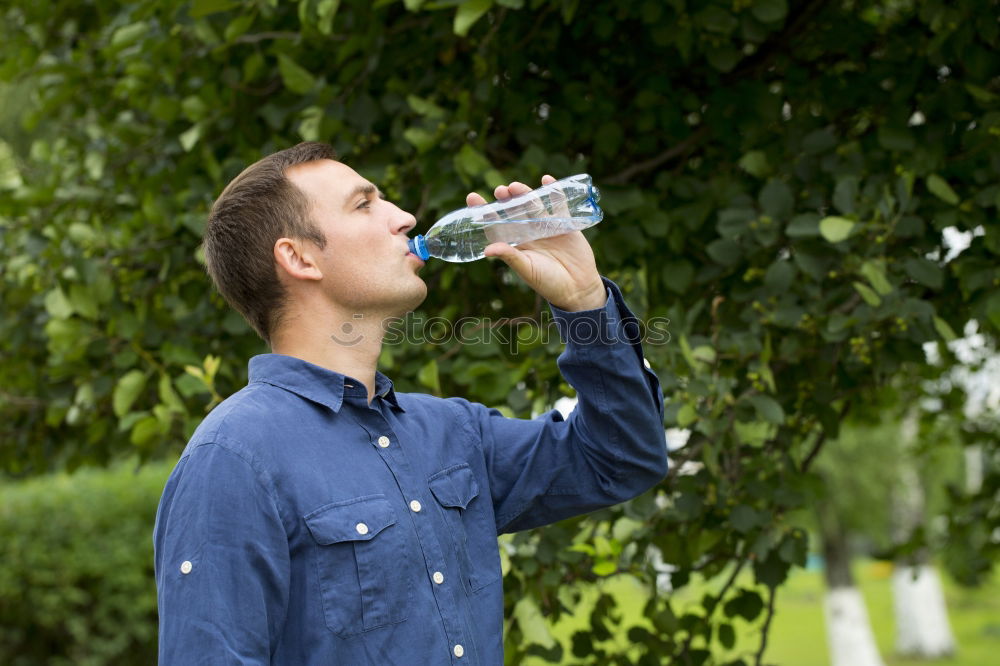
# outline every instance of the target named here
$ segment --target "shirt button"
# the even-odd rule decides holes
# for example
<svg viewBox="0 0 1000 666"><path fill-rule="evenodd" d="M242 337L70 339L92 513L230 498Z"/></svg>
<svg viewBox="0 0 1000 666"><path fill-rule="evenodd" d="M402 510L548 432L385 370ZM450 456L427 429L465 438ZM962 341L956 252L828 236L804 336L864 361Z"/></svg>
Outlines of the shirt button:
<svg viewBox="0 0 1000 666"><path fill-rule="evenodd" d="M464 654L464 647L460 644L456 644L453 649L453 652L456 658L461 658Z"/></svg>
<svg viewBox="0 0 1000 666"><path fill-rule="evenodd" d="M444 581L444 574L439 571L432 573L432 578L435 583L441 585Z"/></svg>
<svg viewBox="0 0 1000 666"><path fill-rule="evenodd" d="M379 437L377 441L379 446L383 448L387 448L390 444L390 439L385 435Z"/></svg>
<svg viewBox="0 0 1000 666"><path fill-rule="evenodd" d="M369 533L369 529L367 525L363 523L358 523L356 526L356 531L361 535L365 535Z"/></svg>
<svg viewBox="0 0 1000 666"><path fill-rule="evenodd" d="M417 500L413 500L408 504L413 512L420 512L422 508L421 503Z"/></svg>
<svg viewBox="0 0 1000 666"><path fill-rule="evenodd" d="M185 575L191 573L193 566L190 561L184 561L180 566L180 572Z"/></svg>

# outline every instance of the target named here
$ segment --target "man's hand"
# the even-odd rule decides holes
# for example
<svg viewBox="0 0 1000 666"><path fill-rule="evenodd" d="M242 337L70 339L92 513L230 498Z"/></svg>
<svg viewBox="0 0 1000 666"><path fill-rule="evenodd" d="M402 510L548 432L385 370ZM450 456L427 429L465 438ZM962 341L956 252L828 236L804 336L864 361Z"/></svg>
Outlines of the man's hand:
<svg viewBox="0 0 1000 666"><path fill-rule="evenodd" d="M606 304L606 289L597 270L593 251L581 231L573 231L562 235L521 244L516 248L502 242L492 243L485 250L485 256L500 258L544 299L559 309L572 312L600 308ZM528 192L532 189L518 181L506 186L502 185L495 188L494 195L499 201ZM466 199L468 206L483 205L487 201L477 193L470 193ZM542 177L542 185L556 181L551 175Z"/></svg>

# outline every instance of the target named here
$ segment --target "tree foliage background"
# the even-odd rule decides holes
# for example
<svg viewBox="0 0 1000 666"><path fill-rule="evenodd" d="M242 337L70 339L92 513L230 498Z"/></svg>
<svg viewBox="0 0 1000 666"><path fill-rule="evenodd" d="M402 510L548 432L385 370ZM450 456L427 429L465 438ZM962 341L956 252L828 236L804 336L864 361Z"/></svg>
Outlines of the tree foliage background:
<svg viewBox="0 0 1000 666"><path fill-rule="evenodd" d="M956 363L946 345L974 319L990 341L1000 327L1000 3L995 0L643 0L587 3L576 0L261 0L9 1L0 12L0 231L0 356L0 465L12 477L109 461L136 452L148 459L175 455L207 409L245 383L247 357L267 350L209 286L198 247L207 209L228 180L259 156L305 139L324 140L427 227L473 188L487 194L497 183L588 171L603 191L606 220L590 234L602 271L623 285L641 318L669 318L670 342L647 346L646 354L664 382L668 425L692 432L660 489L626 505L504 542L510 661L530 653L587 664L762 663L767 631L754 655L732 653L737 627L767 628L775 596L790 567L805 562L807 536L788 516L823 495L810 464L847 414L915 400L925 379ZM556 344L492 342L469 345L399 344L386 347L381 366L404 389L463 395L529 417L569 390L555 371ZM610 596L593 608L591 633L574 636L571 656L548 640L536 614L512 612L521 598L550 618L573 606L574 583L617 573L654 580L647 546L659 547L677 590L695 574L718 583L694 610L657 594L644 610L654 629L632 628L630 654L604 654L594 641L621 629ZM417 315L540 318L543 306L497 262L427 265L430 296ZM977 534L982 553L973 575L989 569L996 555L998 466L995 425L980 420L955 429L985 444L989 463L980 495L953 494L955 534ZM968 233L972 244L956 256L942 240L945 227ZM942 412L960 414L962 389L953 385L939 402ZM940 363L929 367L922 346L939 342ZM737 583L737 573L749 566L756 585Z"/></svg>

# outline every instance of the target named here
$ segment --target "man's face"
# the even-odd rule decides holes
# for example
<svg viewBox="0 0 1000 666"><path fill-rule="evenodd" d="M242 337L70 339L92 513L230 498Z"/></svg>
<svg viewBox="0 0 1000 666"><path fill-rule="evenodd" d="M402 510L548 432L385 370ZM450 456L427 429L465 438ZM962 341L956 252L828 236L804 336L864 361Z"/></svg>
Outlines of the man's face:
<svg viewBox="0 0 1000 666"><path fill-rule="evenodd" d="M287 172L288 179L303 191L311 202L313 221L328 242L322 251L310 244L324 275L319 285L334 303L353 312L400 316L416 307L426 297L427 287L417 273L423 262L408 250L406 233L415 226L415 217L380 197L378 189L348 166L334 160L320 160L291 167Z"/></svg>

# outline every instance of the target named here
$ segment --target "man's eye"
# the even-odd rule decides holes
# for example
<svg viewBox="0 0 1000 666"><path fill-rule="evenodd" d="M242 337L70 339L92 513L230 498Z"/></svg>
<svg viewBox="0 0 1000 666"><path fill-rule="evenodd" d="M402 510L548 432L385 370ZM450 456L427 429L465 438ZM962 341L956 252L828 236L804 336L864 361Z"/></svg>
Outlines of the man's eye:
<svg viewBox="0 0 1000 666"><path fill-rule="evenodd" d="M359 209L365 209L369 208L371 203L370 200L365 199L367 200L362 201L357 207Z"/></svg>

